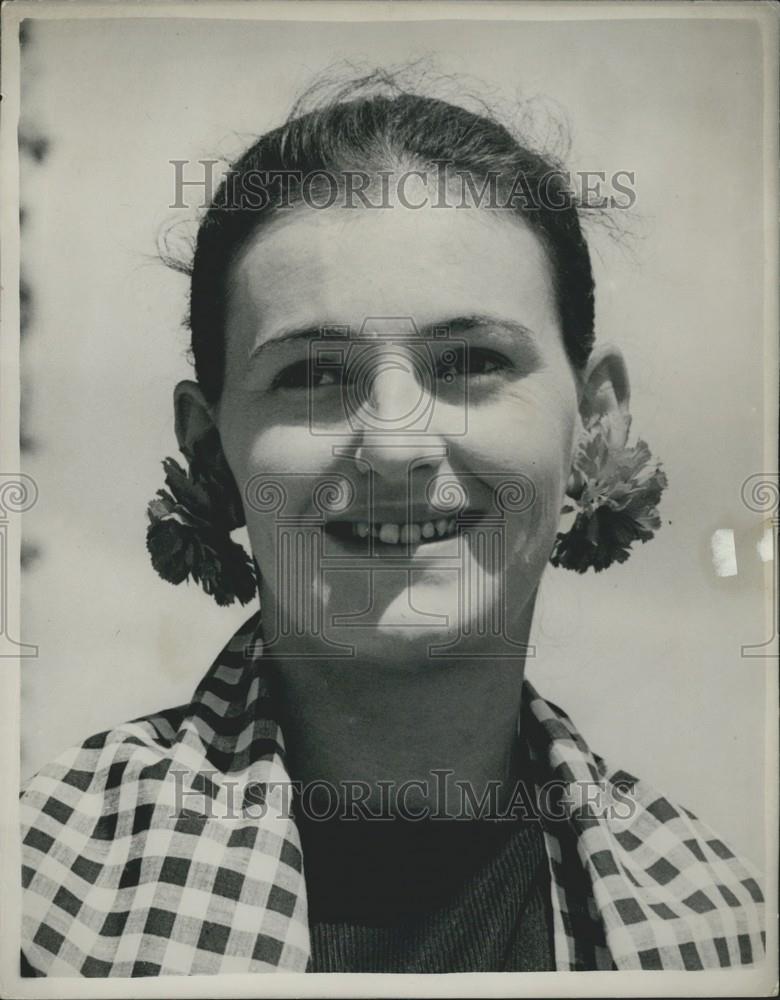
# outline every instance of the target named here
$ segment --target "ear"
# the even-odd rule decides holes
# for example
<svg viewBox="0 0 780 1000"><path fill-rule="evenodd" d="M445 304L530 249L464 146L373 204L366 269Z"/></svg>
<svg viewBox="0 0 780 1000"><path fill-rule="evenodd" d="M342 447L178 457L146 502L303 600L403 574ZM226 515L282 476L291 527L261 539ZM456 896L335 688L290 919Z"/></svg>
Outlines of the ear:
<svg viewBox="0 0 780 1000"><path fill-rule="evenodd" d="M579 399L579 414L582 425L587 427L600 417L610 445L624 447L628 437L631 419L629 407L630 401L630 385L626 367L621 351L607 344L595 348L581 377Z"/></svg>
<svg viewBox="0 0 780 1000"><path fill-rule="evenodd" d="M206 401L201 389L194 381L184 380L177 384L174 393L175 431L180 450L185 456L191 457L194 443L215 426L213 411Z"/></svg>

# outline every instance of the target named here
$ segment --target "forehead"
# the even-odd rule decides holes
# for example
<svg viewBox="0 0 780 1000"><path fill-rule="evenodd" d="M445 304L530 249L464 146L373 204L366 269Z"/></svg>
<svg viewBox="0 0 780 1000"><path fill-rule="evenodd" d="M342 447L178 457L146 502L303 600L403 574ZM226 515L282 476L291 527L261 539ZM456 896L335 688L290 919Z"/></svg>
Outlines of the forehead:
<svg viewBox="0 0 780 1000"><path fill-rule="evenodd" d="M411 316L420 326L447 317L491 311L536 329L556 323L549 264L541 244L529 227L515 216L484 209L424 208L416 210L396 205L388 209L326 209L296 208L281 214L253 238L237 260L232 271L228 323L252 335L254 347L273 337L278 328L323 322L359 325L366 316Z"/></svg>

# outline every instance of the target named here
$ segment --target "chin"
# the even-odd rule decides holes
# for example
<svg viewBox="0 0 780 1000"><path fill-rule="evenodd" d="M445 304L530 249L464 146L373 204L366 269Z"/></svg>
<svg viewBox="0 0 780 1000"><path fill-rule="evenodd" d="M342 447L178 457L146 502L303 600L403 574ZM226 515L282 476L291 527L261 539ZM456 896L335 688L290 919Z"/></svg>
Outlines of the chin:
<svg viewBox="0 0 780 1000"><path fill-rule="evenodd" d="M495 586L487 586L467 600L456 574L433 574L417 573L409 585L390 593L375 589L372 612L355 619L351 628L340 615L335 617L332 637L340 642L347 641L356 648L357 654L397 662L402 666L407 663L418 668L427 664L444 664L460 657L524 656L526 648L521 644L522 628L515 642L508 636L513 631L507 619L507 603L500 580L491 581ZM521 607L523 602L513 601L513 608Z"/></svg>
<svg viewBox="0 0 780 1000"><path fill-rule="evenodd" d="M339 642L350 642L354 647L357 661L378 662L384 672L415 673L447 666L453 660L437 653L438 648L446 648L458 641L458 628L438 627L394 619L381 621L373 629L366 629L359 637L354 630L338 630L336 636Z"/></svg>

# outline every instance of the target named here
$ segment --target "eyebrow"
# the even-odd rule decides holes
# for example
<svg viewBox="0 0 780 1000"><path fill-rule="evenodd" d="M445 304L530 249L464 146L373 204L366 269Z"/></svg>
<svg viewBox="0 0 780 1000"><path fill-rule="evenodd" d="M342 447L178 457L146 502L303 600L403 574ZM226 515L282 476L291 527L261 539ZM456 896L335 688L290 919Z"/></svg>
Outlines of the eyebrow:
<svg viewBox="0 0 780 1000"><path fill-rule="evenodd" d="M463 335L488 328L497 329L531 344L537 340L532 330L518 321L485 313L478 313L449 317L426 324L417 330L422 339L443 339L442 334L451 335ZM274 337L252 348L247 361L254 361L264 353L274 348L281 348L300 341L309 341L323 337L324 332L328 331L334 335L342 334L345 339L353 332L350 325L326 322L318 324L307 324L280 330ZM398 317L399 320L408 320L410 317ZM385 319L389 317L376 317Z"/></svg>

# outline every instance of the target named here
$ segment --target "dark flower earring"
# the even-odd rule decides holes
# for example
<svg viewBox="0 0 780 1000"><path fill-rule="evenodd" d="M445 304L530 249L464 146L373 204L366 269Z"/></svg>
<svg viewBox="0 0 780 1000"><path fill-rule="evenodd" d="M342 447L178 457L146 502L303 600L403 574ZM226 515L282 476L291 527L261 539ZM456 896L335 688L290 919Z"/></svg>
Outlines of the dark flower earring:
<svg viewBox="0 0 780 1000"><path fill-rule="evenodd" d="M177 585L190 577L221 605L246 604L256 596L261 575L256 563L230 533L245 524L240 495L223 453L217 429L213 428L197 440L191 449L181 449L190 467L185 471L174 458L163 459L167 489L160 489L148 506L147 547L155 569L162 578ZM597 572L628 558L633 542L650 540L662 524L657 508L667 483L667 476L642 439L632 447L627 447L627 428L621 445L613 443L604 417L589 423L575 451L567 495L574 503L567 503L560 513L575 516L570 529L557 535L550 559L551 564L584 573L591 567Z"/></svg>
<svg viewBox="0 0 780 1000"><path fill-rule="evenodd" d="M176 585L190 577L221 605L231 605L237 598L242 605L248 603L257 593L259 575L257 567L244 548L230 537L232 531L245 523L240 495L223 453L217 429L212 428L197 440L191 449L181 448L190 468L184 470L176 460L169 457L163 460L167 489L160 489L148 506L147 546L154 568L163 579Z"/></svg>
<svg viewBox="0 0 780 1000"><path fill-rule="evenodd" d="M592 567L597 573L615 562L622 563L629 557L632 543L649 541L662 524L657 508L668 480L660 462L654 459L647 444L640 439L632 448L627 446L628 426L622 444L611 443L605 418L597 418L587 426L575 452L567 495L573 502L562 507L562 514L575 514L573 523L568 531L558 533L550 560L552 564L583 573Z"/></svg>

